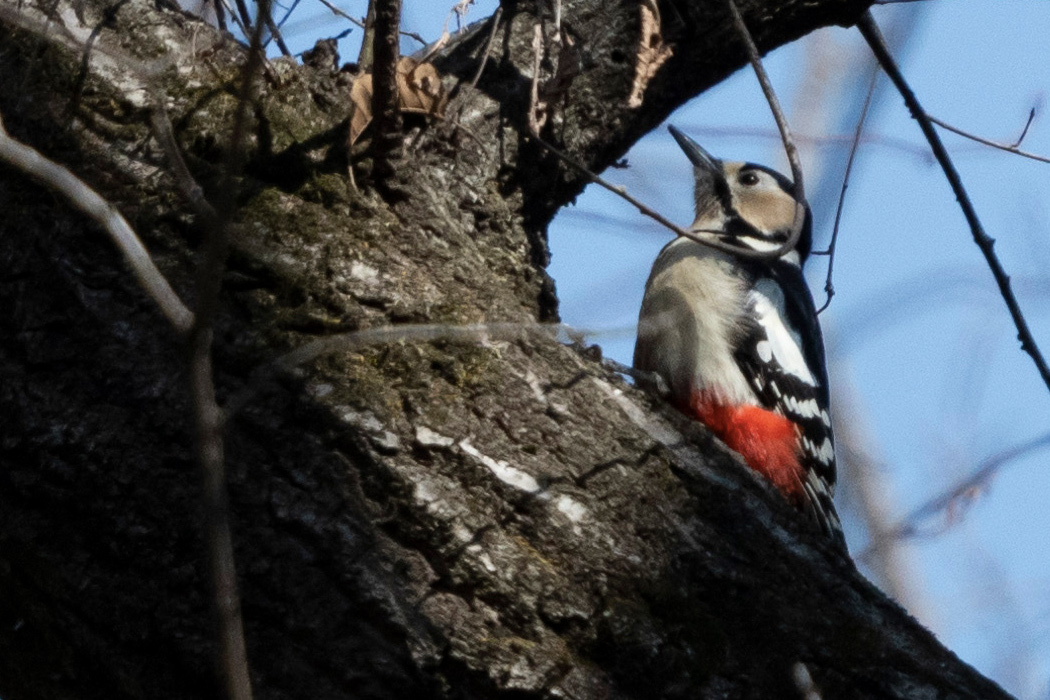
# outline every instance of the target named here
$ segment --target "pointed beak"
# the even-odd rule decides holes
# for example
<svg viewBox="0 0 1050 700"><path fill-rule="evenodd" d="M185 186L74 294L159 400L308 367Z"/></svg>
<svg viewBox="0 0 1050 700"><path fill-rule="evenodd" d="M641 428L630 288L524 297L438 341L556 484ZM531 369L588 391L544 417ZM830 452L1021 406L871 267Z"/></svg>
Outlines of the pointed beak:
<svg viewBox="0 0 1050 700"><path fill-rule="evenodd" d="M672 125L668 125L668 129L679 145L696 168L706 171L712 174L718 175L722 175L722 166L721 161L713 157L704 149L692 139L683 132Z"/></svg>

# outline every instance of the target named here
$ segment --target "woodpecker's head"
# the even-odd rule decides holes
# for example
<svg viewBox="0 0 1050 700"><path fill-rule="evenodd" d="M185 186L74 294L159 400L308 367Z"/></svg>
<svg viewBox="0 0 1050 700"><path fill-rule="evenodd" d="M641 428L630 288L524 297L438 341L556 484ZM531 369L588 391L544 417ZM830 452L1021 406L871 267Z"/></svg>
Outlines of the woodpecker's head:
<svg viewBox="0 0 1050 700"><path fill-rule="evenodd" d="M695 182L696 217L691 227L695 231L714 231L723 242L743 248L763 252L777 249L790 236L795 215L796 199L792 182L782 175L764 166L742 162L725 162L715 158L689 137L673 126L669 126L670 131L694 166ZM803 229L794 250L784 254L781 259L801 264L809 254L811 245L811 215L807 204L802 202L806 212Z"/></svg>

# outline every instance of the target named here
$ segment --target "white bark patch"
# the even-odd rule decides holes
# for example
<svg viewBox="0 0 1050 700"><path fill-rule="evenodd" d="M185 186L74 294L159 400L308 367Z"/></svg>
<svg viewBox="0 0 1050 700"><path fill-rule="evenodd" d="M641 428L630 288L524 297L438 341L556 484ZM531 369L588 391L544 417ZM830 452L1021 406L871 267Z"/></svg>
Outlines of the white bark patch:
<svg viewBox="0 0 1050 700"><path fill-rule="evenodd" d="M416 426L415 431L415 439L418 444L425 448L444 448L451 447L455 441L451 438L439 434L424 426Z"/></svg>
<svg viewBox="0 0 1050 700"><path fill-rule="evenodd" d="M351 264L349 272L351 276L359 281L369 285L373 285L379 283L379 272L377 269L359 261L356 261Z"/></svg>
<svg viewBox="0 0 1050 700"><path fill-rule="evenodd" d="M538 493L542 489L534 477L502 460L496 460L480 452L466 440L461 440L459 446L464 452L477 460L490 470L498 479L515 488L530 493Z"/></svg>
<svg viewBox="0 0 1050 700"><path fill-rule="evenodd" d="M557 509L569 519L572 523L578 523L584 519L589 513L588 509L582 504L566 495L561 495L556 502Z"/></svg>
<svg viewBox="0 0 1050 700"><path fill-rule="evenodd" d="M438 500L437 494L433 492L431 485L427 482L418 482L415 484L414 495L415 499L420 502L429 504ZM468 530L467 535L467 539L469 540L470 534Z"/></svg>
<svg viewBox="0 0 1050 700"><path fill-rule="evenodd" d="M495 573L498 569L487 552L483 551L481 545L474 544L469 546L468 546L466 551L476 556L485 569L491 573Z"/></svg>
<svg viewBox="0 0 1050 700"><path fill-rule="evenodd" d="M523 378L531 389L537 401L543 405L547 405L547 400L546 395L537 376L530 370L526 370Z"/></svg>

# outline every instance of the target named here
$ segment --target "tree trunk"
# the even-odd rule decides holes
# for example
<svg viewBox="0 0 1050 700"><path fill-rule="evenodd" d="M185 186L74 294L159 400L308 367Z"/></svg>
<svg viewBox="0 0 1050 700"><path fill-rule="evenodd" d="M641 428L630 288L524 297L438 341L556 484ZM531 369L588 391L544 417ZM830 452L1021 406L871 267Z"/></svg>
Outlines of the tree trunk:
<svg viewBox="0 0 1050 700"><path fill-rule="evenodd" d="M405 118L406 144L390 178L347 187L345 151L350 78L276 60L260 79L215 335L215 377L220 403L248 397L226 430L227 472L252 680L258 698L724 698L800 697L792 671L802 662L828 698L1006 698L869 583L707 433L604 369L593 350L557 342L529 327L558 318L544 231L555 211L578 194L587 181L528 136L535 2L505 2L487 66L475 88L471 84L491 31L487 22L460 35L434 60L453 96L443 119ZM0 554L0 698L201 698L217 694L185 351L102 232L49 190L0 165ZM10 132L84 177L125 214L183 298L189 300L202 234L150 129L151 105L164 102L190 168L210 199L221 198L243 49L205 24L144 2L0 0L0 111ZM674 53L645 88L641 107L628 107L640 29L638 2L564 1L560 44L550 15L544 19L548 108L543 137L599 171L682 103L744 65L744 53L720 2L663 4L663 37ZM767 50L829 23L851 24L869 3L863 0L741 2L759 46ZM268 372L271 362L292 349L352 330L435 323L437 330L369 346L337 342L309 362ZM480 344L449 336L454 326L502 323Z"/></svg>

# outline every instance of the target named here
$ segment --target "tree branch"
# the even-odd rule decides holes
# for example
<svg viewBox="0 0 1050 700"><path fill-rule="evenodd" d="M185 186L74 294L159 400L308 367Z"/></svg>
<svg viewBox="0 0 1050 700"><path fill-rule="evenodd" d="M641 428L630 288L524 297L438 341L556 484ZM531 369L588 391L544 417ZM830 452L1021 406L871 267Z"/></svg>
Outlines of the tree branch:
<svg viewBox="0 0 1050 700"><path fill-rule="evenodd" d="M990 140L965 131L949 124L935 117L927 115L930 121L947 130L976 142L1020 156L1045 163L1050 163L1050 157L1044 156L1021 150L1019 146L1031 123L1034 114L1033 110L1020 137L1015 144L1007 144Z"/></svg>
<svg viewBox="0 0 1050 700"><path fill-rule="evenodd" d="M54 191L63 195L70 204L96 222L111 238L123 255L140 285L159 307L178 334L187 334L194 323L194 315L183 303L155 264L139 238L120 212L85 183L64 167L46 158L34 149L10 137L0 117L0 160L41 182Z"/></svg>
<svg viewBox="0 0 1050 700"><path fill-rule="evenodd" d="M256 83L264 65L263 34L270 22L270 2L263 0L258 3L248 55L242 70L237 103L230 135L230 154L224 170L221 199L215 219L205 207L203 225L205 236L204 252L197 269L195 321L188 343L188 370L193 411L196 455L202 478L205 533L217 635L216 667L228 700L251 700L253 696L244 633L227 488L223 413L216 400L212 351L215 319L219 309L222 284L229 244L227 227L236 209L238 182L245 158L249 113L255 101ZM179 177L185 187L186 173Z"/></svg>
<svg viewBox="0 0 1050 700"><path fill-rule="evenodd" d="M837 206L831 239L827 252L828 258L828 267L826 276L825 291L827 295L825 303L817 310L817 314L822 313L829 306L834 295L833 270L839 230L846 192L848 188L852 168L859 145L878 77L878 69L873 71L860 116L858 120L847 161Z"/></svg>
<svg viewBox="0 0 1050 700"><path fill-rule="evenodd" d="M1016 327L1022 349L1030 355L1045 385L1050 391L1050 369L1036 343L1011 287L1010 279L994 252L994 239L987 235L967 194L960 178L930 119L922 107L894 61L870 12L861 17L858 27L882 67L896 87L922 130L945 174L968 223L975 241L985 258L990 268Z"/></svg>
<svg viewBox="0 0 1050 700"><path fill-rule="evenodd" d="M375 9L372 74L373 78L373 92L372 96L374 172L381 181L393 173L391 161L396 155L400 141L401 117L399 106L398 72L401 5L401 0L373 0Z"/></svg>
<svg viewBox="0 0 1050 700"><path fill-rule="evenodd" d="M799 153L792 137L789 125L762 64L758 50L742 16L733 0L727 0L734 25L744 42L749 60L776 121L791 169L796 207L791 235L779 248L770 252L770 257L777 258L794 249L801 235L805 220L805 200L804 178Z"/></svg>
<svg viewBox="0 0 1050 700"><path fill-rule="evenodd" d="M879 537L868 544L858 557L858 561L866 562L883 548L891 544L922 536L920 527L923 522L945 511L951 512L973 500L976 495L986 488L991 481L1005 466L1036 451L1050 446L1050 433L1038 437L1028 442L1000 452L983 461L972 473L942 493L932 498L914 510L895 525L879 533Z"/></svg>

